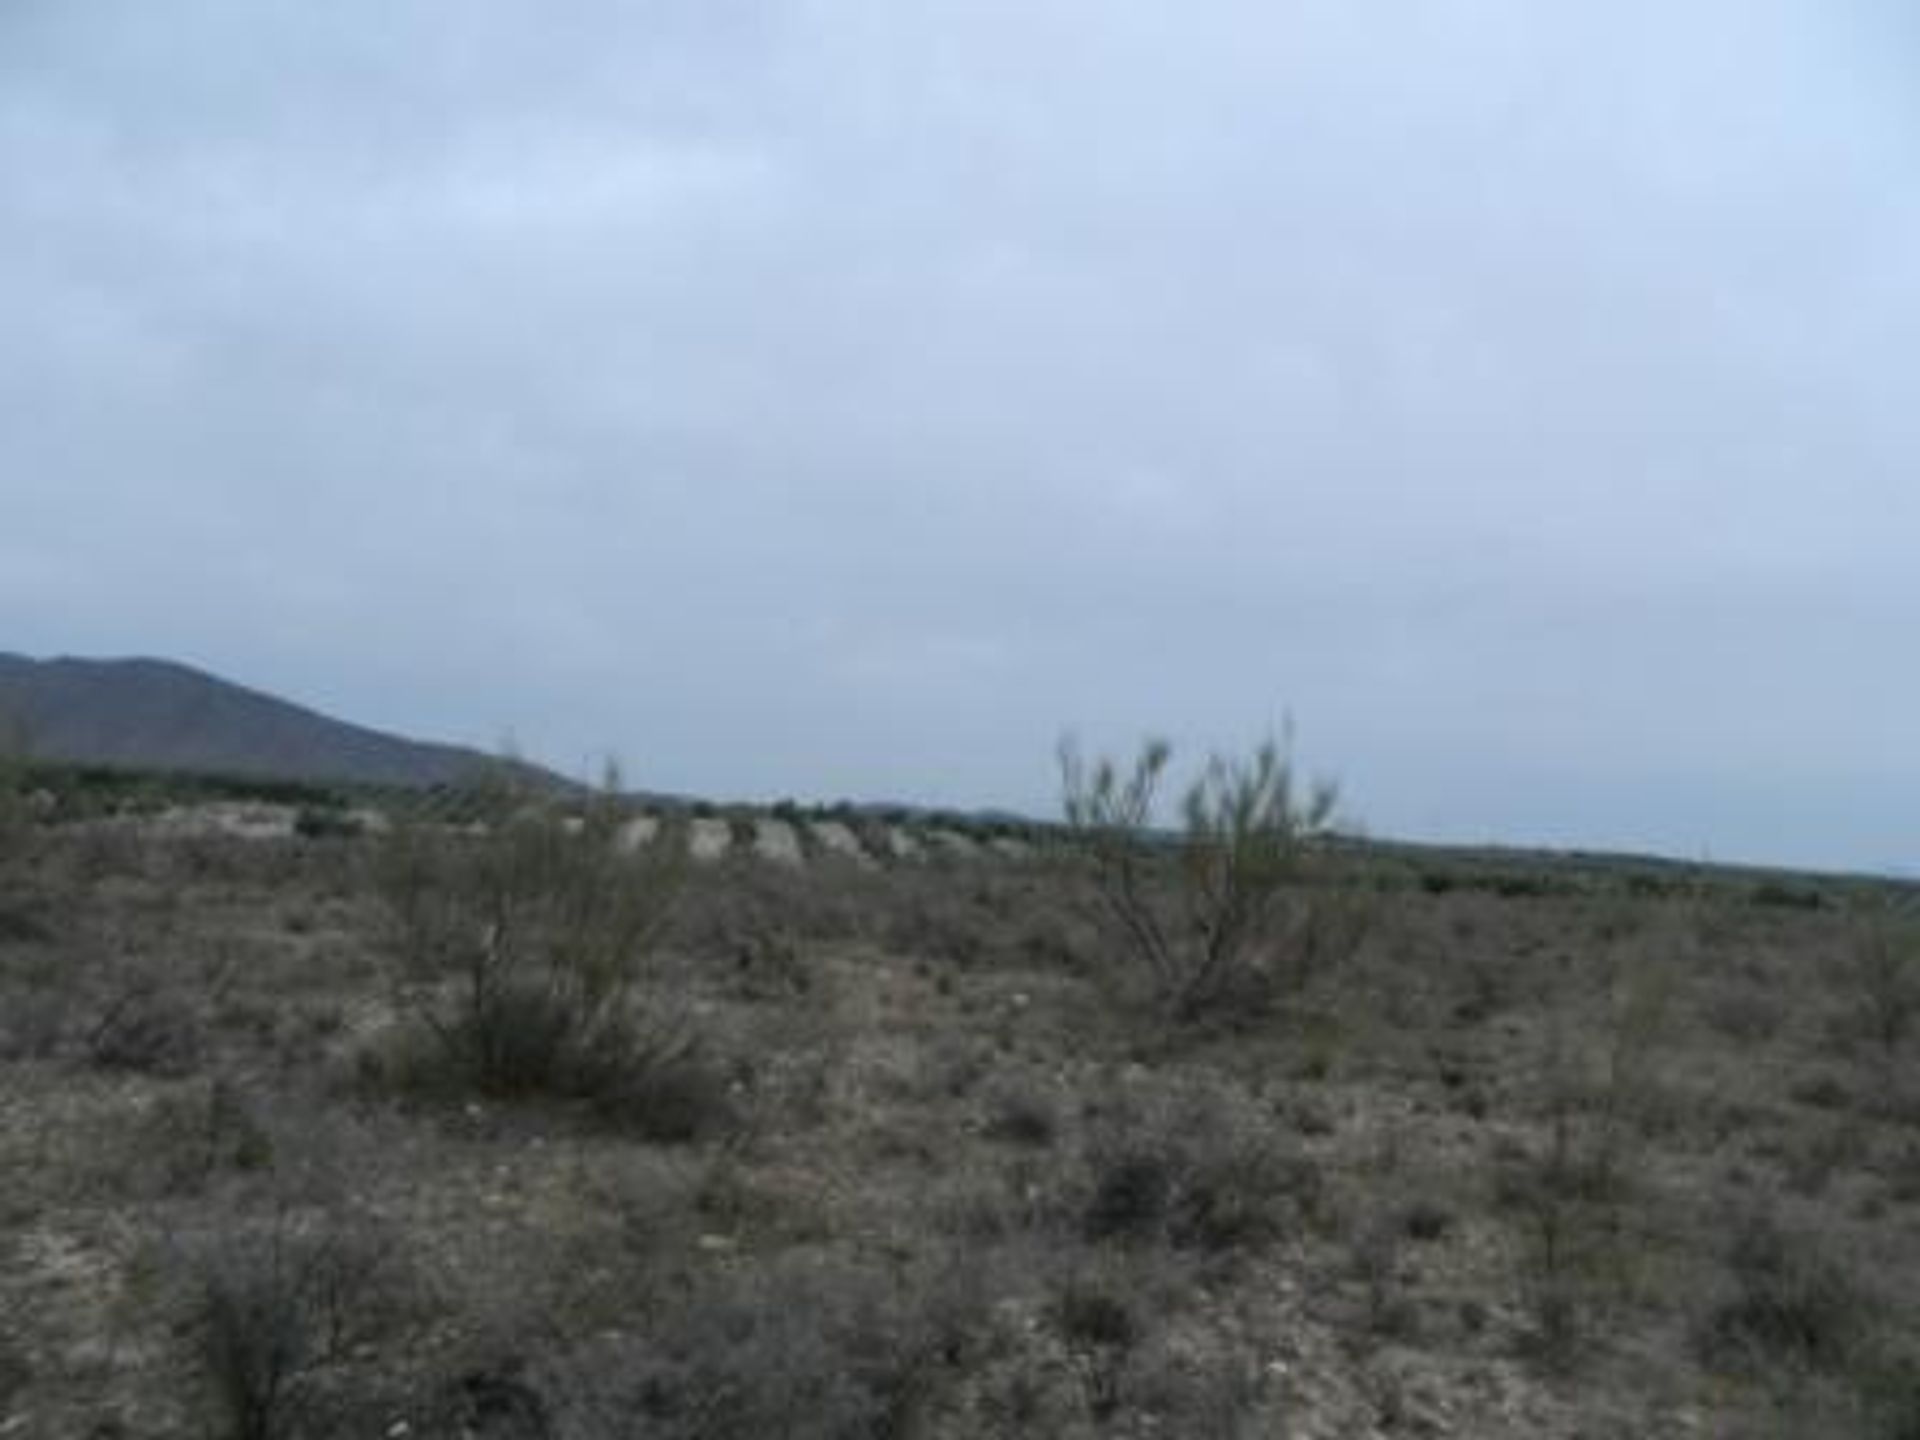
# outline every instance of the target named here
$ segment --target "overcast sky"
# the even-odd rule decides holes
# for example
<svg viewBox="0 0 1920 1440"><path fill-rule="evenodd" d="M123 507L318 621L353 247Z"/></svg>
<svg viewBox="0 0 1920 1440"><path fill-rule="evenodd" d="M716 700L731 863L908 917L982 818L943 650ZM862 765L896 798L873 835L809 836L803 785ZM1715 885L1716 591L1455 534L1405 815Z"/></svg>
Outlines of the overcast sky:
<svg viewBox="0 0 1920 1440"><path fill-rule="evenodd" d="M1291 711L1303 764L1341 779L1350 813L1377 834L1661 850L1686 856L1908 868L1920 863L1920 35L1903 0L624 0L473 4L444 0L0 0L0 650L175 657L367 724L524 751L576 773L612 751L638 784L731 797L892 798L1050 810L1061 730L1106 749L1163 731L1190 753L1249 743Z"/></svg>

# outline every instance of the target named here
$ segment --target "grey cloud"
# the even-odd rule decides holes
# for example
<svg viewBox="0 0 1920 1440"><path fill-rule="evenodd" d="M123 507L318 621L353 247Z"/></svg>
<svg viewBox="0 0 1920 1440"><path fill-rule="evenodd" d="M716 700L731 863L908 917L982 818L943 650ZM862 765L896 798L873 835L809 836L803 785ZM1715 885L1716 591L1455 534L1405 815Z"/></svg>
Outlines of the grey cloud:
<svg viewBox="0 0 1920 1440"><path fill-rule="evenodd" d="M22 648L174 652L371 721L489 743L508 730L563 765L614 747L647 782L732 793L895 794L1045 807L1052 736L1073 723L1114 744L1162 727L1197 745L1239 741L1289 707L1375 829L1890 865L1920 770L1903 722L1920 695L1896 662L1916 615L1920 432L1904 379L1920 294L1911 110L1898 60L1916 38L1890 5L1448 3L866 3L500 6L184 3L14 6L0 22L0 303L18 341L0 353L0 603Z"/></svg>

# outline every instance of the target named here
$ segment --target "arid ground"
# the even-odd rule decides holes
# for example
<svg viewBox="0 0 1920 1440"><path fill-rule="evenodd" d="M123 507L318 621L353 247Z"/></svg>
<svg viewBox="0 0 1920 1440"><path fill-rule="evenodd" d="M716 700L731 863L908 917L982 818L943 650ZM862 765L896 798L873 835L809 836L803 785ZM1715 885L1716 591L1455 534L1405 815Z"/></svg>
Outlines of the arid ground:
<svg viewBox="0 0 1920 1440"><path fill-rule="evenodd" d="M0 867L0 1437L789 1437L1920 1436L1920 1080L1914 1072L1920 967L1889 886L1666 867L1354 850L1322 856L1288 897L1285 980L1262 1002L1177 1021L1156 1004L1068 846L1009 834L895 847L886 828L829 818L703 864L668 864L648 848L684 842L684 817L650 830L624 883L655 888L615 1026L553 1084L546 1051L474 1058L458 962L436 973L416 922L435 881L396 879L395 835L323 815L243 833L53 798L12 821ZM443 856L486 841L438 820L425 844ZM530 1035L562 1021L516 990ZM518 920L478 926L497 948Z"/></svg>

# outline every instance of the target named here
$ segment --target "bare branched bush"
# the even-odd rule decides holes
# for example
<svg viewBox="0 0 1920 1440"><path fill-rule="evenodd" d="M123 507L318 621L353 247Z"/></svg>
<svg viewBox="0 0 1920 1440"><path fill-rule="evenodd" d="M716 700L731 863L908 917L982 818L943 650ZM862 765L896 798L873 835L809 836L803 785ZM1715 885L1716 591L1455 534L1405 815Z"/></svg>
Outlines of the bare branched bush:
<svg viewBox="0 0 1920 1440"><path fill-rule="evenodd" d="M1064 813L1087 859L1102 915L1149 975L1160 1003L1171 1017L1186 1022L1231 1008L1261 1005L1280 987L1302 980L1311 958L1338 950L1294 890L1315 845L1332 825L1337 791L1326 781L1303 785L1278 741L1268 740L1248 760L1214 756L1184 795L1178 834L1161 836L1152 827L1156 796L1173 752L1165 741L1148 741L1125 773L1109 758L1088 762L1069 738L1059 748ZM1178 894L1171 907L1160 896L1169 875Z"/></svg>
<svg viewBox="0 0 1920 1440"><path fill-rule="evenodd" d="M1658 1052L1672 992L1671 971L1653 962L1615 966L1601 1023L1576 1033L1566 1013L1551 1014L1538 1084L1547 1135L1544 1152L1515 1158L1499 1179L1501 1200L1522 1219L1523 1289L1535 1323L1535 1355L1553 1369L1570 1369L1608 1289L1606 1282L1618 1277L1629 1248L1624 1225L1645 1155L1646 1133L1658 1088Z"/></svg>
<svg viewBox="0 0 1920 1440"><path fill-rule="evenodd" d="M390 1336L410 1312L415 1297L397 1242L362 1219L279 1210L263 1221L235 1225L189 1248L188 1260L195 1296L193 1332L213 1393L233 1440L274 1440L304 1434L319 1421L330 1378L374 1342Z"/></svg>
<svg viewBox="0 0 1920 1440"><path fill-rule="evenodd" d="M417 824L398 827L385 844L377 875L390 920L389 947L403 974L403 999L456 1079L497 1097L541 1094L634 1100L635 1087L651 1069L683 1076L696 1047L648 989L646 969L654 941L678 891L683 871L678 851L658 844L631 849L618 843L624 813L613 779L573 815L557 800L503 784L476 806L485 819L460 831Z"/></svg>

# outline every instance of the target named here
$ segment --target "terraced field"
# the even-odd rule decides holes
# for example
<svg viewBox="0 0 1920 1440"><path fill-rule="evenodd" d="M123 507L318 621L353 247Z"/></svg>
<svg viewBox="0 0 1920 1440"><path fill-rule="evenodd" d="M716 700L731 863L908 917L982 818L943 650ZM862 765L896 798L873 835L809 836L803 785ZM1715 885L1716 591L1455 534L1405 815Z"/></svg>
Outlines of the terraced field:
<svg viewBox="0 0 1920 1440"><path fill-rule="evenodd" d="M621 828L620 843L629 850L657 844L680 847L696 864L753 861L792 868L844 865L876 870L898 865L984 861L1014 863L1032 860L1045 848L1038 826L1025 835L959 821L917 823L869 817L854 820L744 812L723 816L637 808ZM222 836L243 840L280 841L300 835L307 811L295 806L263 802L226 801L171 806L153 815L120 822L163 837ZM370 833L382 832L392 824L387 811L357 807L339 817L342 827Z"/></svg>

